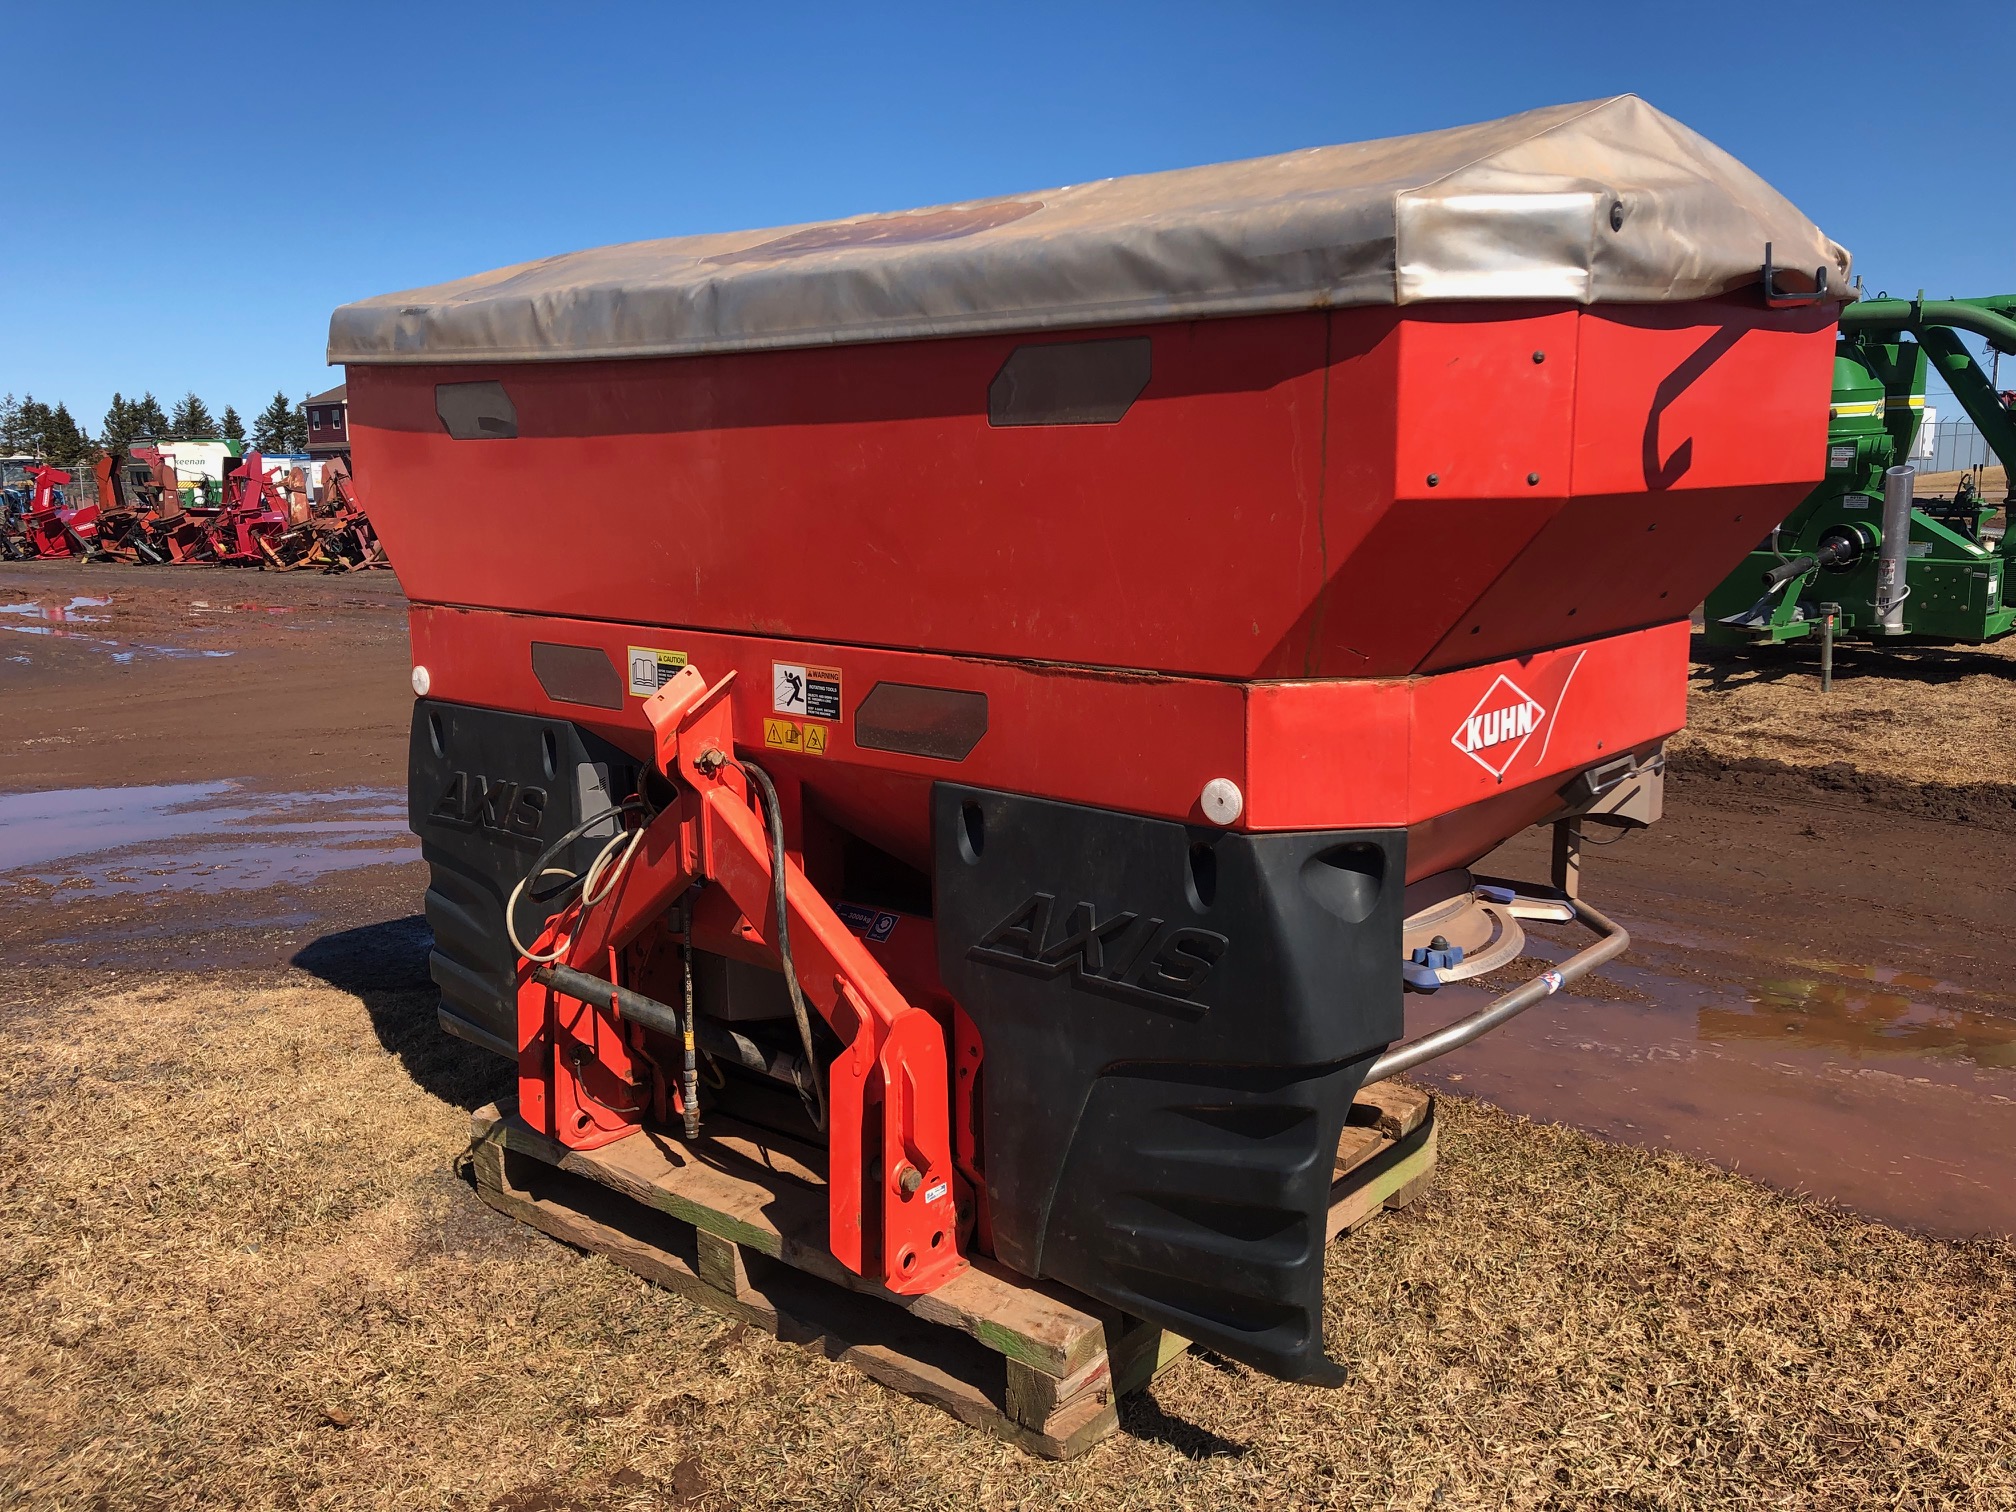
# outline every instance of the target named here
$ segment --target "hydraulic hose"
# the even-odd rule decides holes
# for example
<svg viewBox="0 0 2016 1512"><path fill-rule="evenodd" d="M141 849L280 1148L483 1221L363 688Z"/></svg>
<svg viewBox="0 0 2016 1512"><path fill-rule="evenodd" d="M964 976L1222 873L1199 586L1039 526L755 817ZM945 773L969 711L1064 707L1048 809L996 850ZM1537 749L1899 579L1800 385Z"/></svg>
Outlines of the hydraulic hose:
<svg viewBox="0 0 2016 1512"><path fill-rule="evenodd" d="M700 1115L696 1047L696 1024L694 995L691 894L682 904L680 915L680 948L683 1012L682 1115L684 1132L689 1141L698 1136Z"/></svg>
<svg viewBox="0 0 2016 1512"><path fill-rule="evenodd" d="M516 910L526 885L552 871L569 879L554 895L562 895L586 883L594 884L612 849L620 845L625 846L624 863L642 832L641 827L634 836L621 829L600 852L586 874L578 874L551 865L561 851L581 838L591 829L607 820L642 809L641 803L634 799L609 808L585 820L542 852L526 875L515 885L507 900L505 918L507 936L520 957L542 965L558 960L565 946L545 956L535 955L520 938L515 923ZM619 861L616 869L619 873L623 863ZM609 879L610 888L614 885L614 876ZM599 896L607 896L605 888Z"/></svg>
<svg viewBox="0 0 2016 1512"><path fill-rule="evenodd" d="M800 1094L818 1132L825 1133L827 1125L826 1088L817 1073L818 1062L814 1047L809 1011L795 971L789 939L787 905L787 859L781 803L771 778L754 762L737 763L746 777L761 791L772 852L773 905L776 918L776 942L807 1066L811 1069L814 1097L807 1100L801 1083Z"/></svg>
<svg viewBox="0 0 2016 1512"><path fill-rule="evenodd" d="M676 1041L684 1034L683 1017L677 1008L571 967L554 965L538 967L532 976L534 981ZM730 1062L759 1075L791 1085L803 1095L819 1081L816 1069L796 1056L770 1049L747 1036L711 1020L702 1022L697 1034L700 1049L713 1058Z"/></svg>

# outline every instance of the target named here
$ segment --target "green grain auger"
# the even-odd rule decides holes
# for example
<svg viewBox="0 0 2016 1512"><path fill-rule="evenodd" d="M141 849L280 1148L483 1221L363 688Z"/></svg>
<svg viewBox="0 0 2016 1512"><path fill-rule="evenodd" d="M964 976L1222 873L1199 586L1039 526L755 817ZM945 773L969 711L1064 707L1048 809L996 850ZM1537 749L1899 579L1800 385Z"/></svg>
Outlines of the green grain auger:
<svg viewBox="0 0 2016 1512"><path fill-rule="evenodd" d="M1722 645L1774 644L1819 633L1825 612L1841 637L1874 640L1905 636L1940 642L1982 643L2016 629L2016 607L2004 604L2016 530L1992 539L1984 529L1997 510L1966 477L1950 499L1913 498L1915 475L1906 463L1923 421L1928 364L1937 369L2000 462L2016 479L2016 416L1966 348L1958 332L1982 336L2001 353L2016 354L2016 295L1936 302L1876 299L1849 305L1841 313L1824 480L1706 600L1705 614L1708 639Z"/></svg>

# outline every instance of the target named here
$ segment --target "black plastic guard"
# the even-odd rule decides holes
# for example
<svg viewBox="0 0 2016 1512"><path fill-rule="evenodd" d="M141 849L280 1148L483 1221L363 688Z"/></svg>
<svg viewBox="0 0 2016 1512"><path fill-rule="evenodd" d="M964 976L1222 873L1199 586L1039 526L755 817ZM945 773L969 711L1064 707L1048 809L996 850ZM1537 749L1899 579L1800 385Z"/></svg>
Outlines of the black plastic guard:
<svg viewBox="0 0 2016 1512"><path fill-rule="evenodd" d="M942 783L934 788L935 912L941 973L983 1040L981 1156L996 1255L1027 1275L1052 1278L1283 1378L1337 1384L1343 1374L1323 1352L1322 1299L1325 1222L1337 1144L1351 1101L1376 1055L1402 1034L1401 934L1405 830L1242 834Z"/></svg>
<svg viewBox="0 0 2016 1512"><path fill-rule="evenodd" d="M636 788L636 761L572 722L421 699L415 703L409 746L409 821L431 872L424 910L435 940L429 970L441 990L444 1028L507 1054L516 1043L515 956L503 923L506 900L544 849L590 815L629 795ZM615 828L613 819L569 847L555 863L581 872ZM517 926L528 944L551 910L528 898L521 902Z"/></svg>

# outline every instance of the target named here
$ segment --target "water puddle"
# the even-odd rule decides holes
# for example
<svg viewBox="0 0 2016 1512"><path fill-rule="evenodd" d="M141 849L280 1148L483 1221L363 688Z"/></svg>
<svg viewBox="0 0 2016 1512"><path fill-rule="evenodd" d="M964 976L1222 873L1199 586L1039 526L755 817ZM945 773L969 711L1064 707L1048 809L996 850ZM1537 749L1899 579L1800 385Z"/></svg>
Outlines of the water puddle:
<svg viewBox="0 0 2016 1512"><path fill-rule="evenodd" d="M124 894L223 893L308 883L334 872L412 860L419 849L406 827L404 794L395 789L355 788L316 793L260 792L222 781L66 790L0 795L0 881L45 895L57 905Z"/></svg>
<svg viewBox="0 0 2016 1512"><path fill-rule="evenodd" d="M1835 981L1793 979L1761 982L1749 993L1747 1010L1705 1006L1698 1011L1698 1030L1705 1040L1745 1039L1772 1042L1781 1049L1818 1048L1839 1053L1850 1062L1883 1062L1907 1057L1950 1060L2002 1069L2016 1069L2016 1019L1923 1000L1938 992L1962 993L1963 989L1944 983L1902 992L1874 991Z"/></svg>
<svg viewBox="0 0 2016 1512"><path fill-rule="evenodd" d="M0 605L0 631L87 641L109 645L118 643L83 631L77 627L105 624L110 616L92 611L110 607L112 600L109 596L74 596L65 601L26 601Z"/></svg>
<svg viewBox="0 0 2016 1512"><path fill-rule="evenodd" d="M283 615L295 612L292 607L267 605L257 603L217 604L202 600L190 601L189 609L193 615L225 615L243 613Z"/></svg>
<svg viewBox="0 0 2016 1512"><path fill-rule="evenodd" d="M42 619L56 624L75 623L103 623L107 617L89 611L111 606L114 600L109 596L73 596L63 603L32 601L0 605L0 615L13 617ZM10 623L7 628L22 628Z"/></svg>
<svg viewBox="0 0 2016 1512"><path fill-rule="evenodd" d="M62 640L105 649L114 663L128 666L143 656L172 659L212 659L232 656L234 652L117 639L94 628L109 626L113 617L105 611L115 604L112 596L73 596L66 599L32 600L0 605L0 631ZM32 655L10 655L7 660L33 664Z"/></svg>
<svg viewBox="0 0 2016 1512"><path fill-rule="evenodd" d="M1565 1122L1626 1143L1694 1154L1777 1186L1830 1199L1888 1222L1951 1236L2016 1233L2016 1004L1993 1001L1932 976L1882 965L1831 960L1750 960L1751 980L1731 979L1746 964L1730 943L1641 937L1631 952L1601 972L1601 981L1545 1001L1505 1027L1415 1073L1430 1084L1478 1096L1535 1119ZM1475 1010L1489 994L1460 985L1408 1003L1409 1034L1419 1034Z"/></svg>

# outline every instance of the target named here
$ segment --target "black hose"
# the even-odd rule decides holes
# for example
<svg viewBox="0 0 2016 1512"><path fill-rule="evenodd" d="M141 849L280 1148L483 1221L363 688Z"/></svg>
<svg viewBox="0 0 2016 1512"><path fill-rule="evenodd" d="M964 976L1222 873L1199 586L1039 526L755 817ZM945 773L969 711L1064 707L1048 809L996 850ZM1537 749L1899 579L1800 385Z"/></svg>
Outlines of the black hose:
<svg viewBox="0 0 2016 1512"><path fill-rule="evenodd" d="M583 821L541 853L526 876L515 886L506 903L506 933L514 947L519 949L521 955L527 955L517 936L514 914L519 895L530 883L536 888L538 879L544 875L557 855L569 845L583 837L589 829L609 819L643 809L640 799L632 798L606 809ZM567 872L569 880L550 896L560 897L581 884L583 876Z"/></svg>
<svg viewBox="0 0 2016 1512"><path fill-rule="evenodd" d="M1804 575L1820 565L1819 558L1811 553L1785 560L1762 574L1763 585L1768 589L1775 588L1787 580Z"/></svg>
<svg viewBox="0 0 2016 1512"><path fill-rule="evenodd" d="M772 852L773 899L776 922L776 943L811 1079L815 1097L807 1099L801 1086L800 1094L818 1132L825 1133L827 1125L826 1093L813 1043L809 1012L795 971L789 939L786 888L787 859L781 803L771 778L754 762L737 763L743 772L761 791Z"/></svg>
<svg viewBox="0 0 2016 1512"><path fill-rule="evenodd" d="M676 1041L684 1036L684 1020L679 1009L571 967L555 965L535 968L533 981L616 1015L621 1019ZM764 1077L790 1084L803 1095L809 1083L816 1085L817 1069L788 1053L768 1047L716 1021L698 1022L696 1037L700 1051ZM717 1078L713 1085L725 1085Z"/></svg>
<svg viewBox="0 0 2016 1512"><path fill-rule="evenodd" d="M1773 589L1789 579L1803 575L1817 568L1826 567L1851 559L1859 552L1859 543L1847 536L1824 542L1815 552L1795 557L1780 563L1763 574L1763 584L1768 589Z"/></svg>

